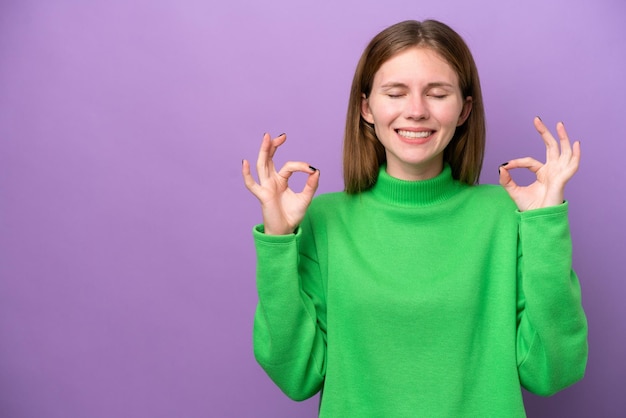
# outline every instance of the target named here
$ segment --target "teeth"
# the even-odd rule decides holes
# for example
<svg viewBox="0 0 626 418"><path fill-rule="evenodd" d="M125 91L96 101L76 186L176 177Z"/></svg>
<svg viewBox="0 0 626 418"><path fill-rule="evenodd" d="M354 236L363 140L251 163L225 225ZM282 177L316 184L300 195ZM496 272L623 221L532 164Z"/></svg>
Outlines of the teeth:
<svg viewBox="0 0 626 418"><path fill-rule="evenodd" d="M411 131L401 130L397 130L398 134L404 137L409 138L425 138L431 135L433 131L421 131L417 132Z"/></svg>

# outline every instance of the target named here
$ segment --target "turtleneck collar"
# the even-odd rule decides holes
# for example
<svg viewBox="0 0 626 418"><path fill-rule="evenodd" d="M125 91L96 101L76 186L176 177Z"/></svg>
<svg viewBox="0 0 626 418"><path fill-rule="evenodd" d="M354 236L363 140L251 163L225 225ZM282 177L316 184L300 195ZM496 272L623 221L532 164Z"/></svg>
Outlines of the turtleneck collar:
<svg viewBox="0 0 626 418"><path fill-rule="evenodd" d="M446 200L456 193L462 185L453 179L450 166L446 163L442 172L437 176L431 179L418 181L408 181L395 178L389 175L386 170L386 165L381 166L377 181L370 191L376 199L377 199L393 205L411 207L421 207L428 206L442 202Z"/></svg>

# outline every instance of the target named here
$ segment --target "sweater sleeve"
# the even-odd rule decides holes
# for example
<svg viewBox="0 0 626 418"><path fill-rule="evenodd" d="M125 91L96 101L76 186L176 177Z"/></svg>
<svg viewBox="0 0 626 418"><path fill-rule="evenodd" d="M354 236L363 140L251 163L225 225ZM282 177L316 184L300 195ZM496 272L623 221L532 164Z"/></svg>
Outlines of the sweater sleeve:
<svg viewBox="0 0 626 418"><path fill-rule="evenodd" d="M577 276L572 269L572 249L567 212L568 205L565 203L559 206L534 210L520 213L519 236L517 331L517 360L521 384L529 391L542 396L549 396L581 379L585 371L587 359L587 324L581 301L581 291Z"/></svg>
<svg viewBox="0 0 626 418"><path fill-rule="evenodd" d="M319 267L312 245L306 245L306 240L312 240L311 236L303 237L303 227L298 228L295 234L280 236L270 236L263 234L263 226L256 226L253 231L257 256L257 287L259 300L254 320L253 339L255 357L267 374L287 396L295 400L304 400L316 394L322 386L324 380L326 364L326 322L324 288L321 283Z"/></svg>

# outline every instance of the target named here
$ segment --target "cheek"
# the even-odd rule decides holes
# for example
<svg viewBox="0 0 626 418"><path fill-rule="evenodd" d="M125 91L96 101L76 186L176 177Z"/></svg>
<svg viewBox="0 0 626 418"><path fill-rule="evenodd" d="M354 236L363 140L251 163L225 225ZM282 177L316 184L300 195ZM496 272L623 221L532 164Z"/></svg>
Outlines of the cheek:
<svg viewBox="0 0 626 418"><path fill-rule="evenodd" d="M385 138L385 136L383 132L383 130L386 125L382 125L384 124L378 120L375 120L374 129L375 134L378 140L382 142L384 142ZM381 140L382 137L382 141Z"/></svg>
<svg viewBox="0 0 626 418"><path fill-rule="evenodd" d="M373 117L378 124L382 124L390 122L397 118L401 114L401 110L400 103L392 102L390 103L385 103L384 105L381 103L375 103L371 108L372 113Z"/></svg>
<svg viewBox="0 0 626 418"><path fill-rule="evenodd" d="M448 104L448 105L440 107L437 112L439 116L439 119L442 124L449 125L456 127L458 121L461 115L462 111L462 106L454 104Z"/></svg>

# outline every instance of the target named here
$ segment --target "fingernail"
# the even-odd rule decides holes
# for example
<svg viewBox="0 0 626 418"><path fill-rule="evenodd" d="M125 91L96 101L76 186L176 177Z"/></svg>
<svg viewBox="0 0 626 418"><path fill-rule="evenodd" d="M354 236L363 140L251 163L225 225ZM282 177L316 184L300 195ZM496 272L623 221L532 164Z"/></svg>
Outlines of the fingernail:
<svg viewBox="0 0 626 418"><path fill-rule="evenodd" d="M314 171L318 171L316 168L310 165L309 164L309 168L313 171L316 172Z"/></svg>
<svg viewBox="0 0 626 418"><path fill-rule="evenodd" d="M500 166L500 167L505 166L509 164L509 162L504 162L506 163L502 163Z"/></svg>
<svg viewBox="0 0 626 418"><path fill-rule="evenodd" d="M541 121L543 120L538 116L535 117Z"/></svg>
<svg viewBox="0 0 626 418"><path fill-rule="evenodd" d="M286 133L282 133L277 137L280 137L286 135Z"/></svg>

